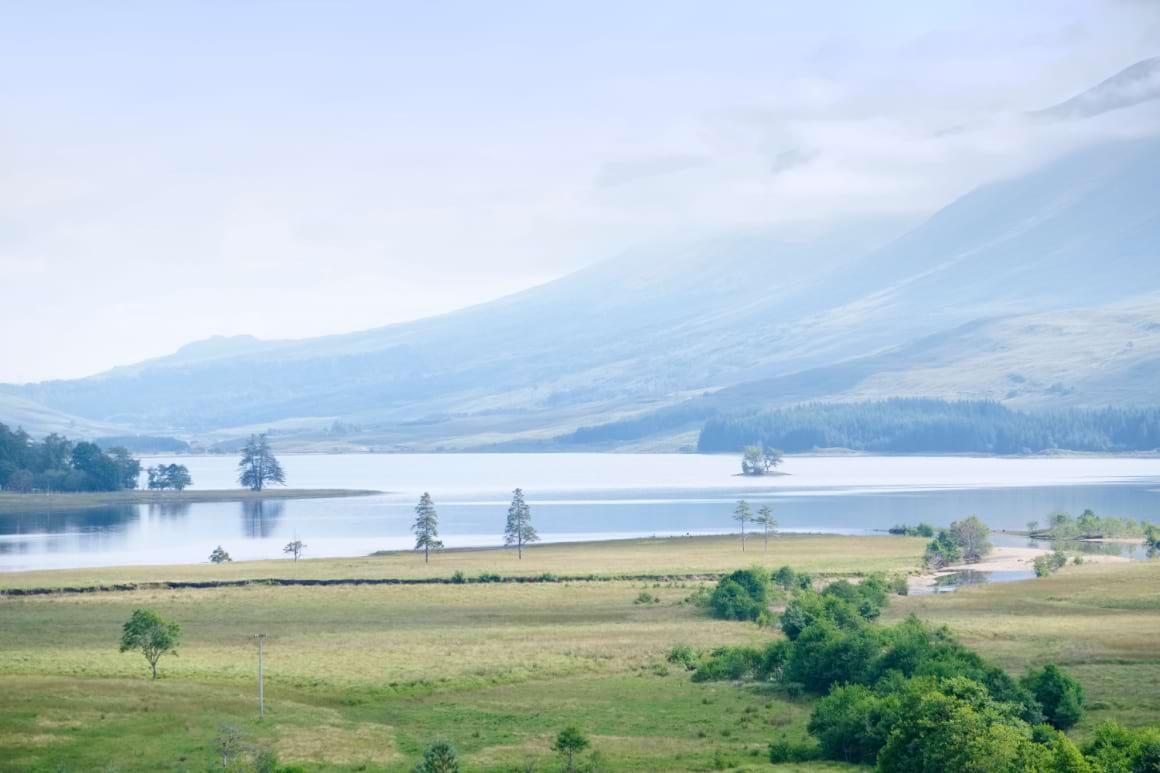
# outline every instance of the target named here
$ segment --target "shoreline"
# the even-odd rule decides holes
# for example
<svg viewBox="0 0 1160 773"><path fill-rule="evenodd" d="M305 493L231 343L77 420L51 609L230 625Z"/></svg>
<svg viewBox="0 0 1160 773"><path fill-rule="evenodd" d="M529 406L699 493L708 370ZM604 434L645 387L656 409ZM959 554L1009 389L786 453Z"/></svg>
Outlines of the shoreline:
<svg viewBox="0 0 1160 773"><path fill-rule="evenodd" d="M127 490L115 492L79 492L44 494L20 494L0 492L0 515L76 509L147 504L182 504L300 499L341 498L378 495L385 492L374 490L350 489L285 489L265 489L259 492L242 489L223 489L172 491Z"/></svg>

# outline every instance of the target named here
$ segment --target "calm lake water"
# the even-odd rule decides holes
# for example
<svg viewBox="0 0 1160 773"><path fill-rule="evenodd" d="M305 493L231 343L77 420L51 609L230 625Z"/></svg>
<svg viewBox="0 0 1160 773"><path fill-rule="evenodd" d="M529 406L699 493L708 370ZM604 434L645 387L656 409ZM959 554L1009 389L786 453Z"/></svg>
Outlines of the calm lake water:
<svg viewBox="0 0 1160 773"><path fill-rule="evenodd" d="M289 484L297 488L365 488L390 492L379 496L341 499L131 506L0 516L0 571L116 565L202 562L219 543L236 559L279 558L282 546L296 535L306 543L309 557L364 555L377 550L412 547L410 528L415 500L426 490L436 499L442 538L449 547L500 544L511 488L524 488L538 529L545 541L731 531L730 515L738 498L772 507L783 531L865 533L923 520L939 525L975 513L996 529L1019 529L1060 509L1076 513L1090 507L1098 513L1160 521L1160 459L1099 458L790 457L780 469L786 474L755 479L738 476L735 456L591 454L408 455L286 455L282 459ZM233 457L186 457L145 459L145 465L176 461L189 466L196 488L215 489L236 487Z"/></svg>

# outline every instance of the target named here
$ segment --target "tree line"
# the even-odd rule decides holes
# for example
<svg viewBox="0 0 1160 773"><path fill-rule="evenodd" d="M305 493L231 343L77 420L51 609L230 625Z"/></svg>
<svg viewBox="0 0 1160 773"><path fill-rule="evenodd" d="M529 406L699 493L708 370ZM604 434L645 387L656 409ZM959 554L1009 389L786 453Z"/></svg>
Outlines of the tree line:
<svg viewBox="0 0 1160 773"><path fill-rule="evenodd" d="M114 491L136 488L141 470L140 462L123 447L112 447L105 451L95 443L84 441L75 442L53 432L38 442L22 429L12 430L0 422L0 488L22 494L33 491L56 492L77 492Z"/></svg>
<svg viewBox="0 0 1160 773"><path fill-rule="evenodd" d="M701 453L738 452L749 446L781 449L791 454L829 448L888 453L960 453L1025 454L1057 449L1093 452L1147 451L1160 449L1160 408L1108 408L1026 412L1016 411L993 401L950 401L934 399L894 399L868 402L799 405L762 412L709 417L701 431L696 449Z"/></svg>

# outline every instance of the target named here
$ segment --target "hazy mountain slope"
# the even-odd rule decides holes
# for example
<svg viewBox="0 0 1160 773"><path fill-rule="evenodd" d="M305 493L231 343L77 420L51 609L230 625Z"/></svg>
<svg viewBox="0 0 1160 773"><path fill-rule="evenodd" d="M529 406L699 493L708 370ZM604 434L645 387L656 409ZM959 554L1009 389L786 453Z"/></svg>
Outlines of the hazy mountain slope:
<svg viewBox="0 0 1160 773"><path fill-rule="evenodd" d="M342 442L401 447L458 447L557 437L580 427L649 416L707 392L756 401L899 393L975 396L976 389L1015 401L1124 400L1139 396L1150 364L1106 368L1099 382L1093 369L1082 387L1023 391L982 380L988 346L1011 349L1032 364L1044 339L995 319L1107 305L1160 290L1160 139L1148 138L1085 148L1016 178L988 184L960 198L901 236L896 222L841 228L796 243L760 229L642 247L546 285L452 314L357 333L297 341L261 341L245 336L196 342L171 355L84 379L0 388L0 392L65 413L153 432L191 432L222 439L272 425L314 443L336 419L349 425ZM1148 60L1044 114L1058 120L1095 115L1155 98L1156 60ZM1082 354L1087 331L1070 329L1067 337L1050 342L1057 362ZM1160 320L1153 304L1130 311L1140 325ZM1091 320L1092 329L1125 331L1103 316Z"/></svg>
<svg viewBox="0 0 1160 773"><path fill-rule="evenodd" d="M115 424L93 421L59 412L32 401L14 395L0 393L0 422L12 428L21 427L34 436L42 436L53 432L70 436L92 437L125 434L127 428Z"/></svg>

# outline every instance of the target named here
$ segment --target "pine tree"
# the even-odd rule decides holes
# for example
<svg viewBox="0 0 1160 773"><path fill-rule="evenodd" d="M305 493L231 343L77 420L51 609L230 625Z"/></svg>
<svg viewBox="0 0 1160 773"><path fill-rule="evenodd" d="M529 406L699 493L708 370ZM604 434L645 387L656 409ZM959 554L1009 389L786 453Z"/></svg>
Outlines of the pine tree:
<svg viewBox="0 0 1160 773"><path fill-rule="evenodd" d="M429 562L429 554L432 549L441 549L444 545L438 538L438 516L430 494L425 492L420 499L415 508L416 518L412 528L416 536L415 549L424 549L425 562Z"/></svg>
<svg viewBox="0 0 1160 773"><path fill-rule="evenodd" d="M769 535L770 531L776 530L778 523L774 517L772 511L768 505L763 505L758 511L758 515L753 518L754 522L762 525L763 529L764 543L764 550L767 551Z"/></svg>
<svg viewBox="0 0 1160 773"><path fill-rule="evenodd" d="M745 551L745 543L746 537L745 524L753 520L751 508L748 502L740 499L734 511L733 519L740 523L742 550Z"/></svg>
<svg viewBox="0 0 1160 773"><path fill-rule="evenodd" d="M518 558L522 559L522 546L540 540L530 521L530 509L524 499L522 489L516 488L513 493L513 499L508 511L507 521L505 531L505 546L517 545Z"/></svg>

